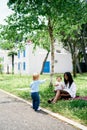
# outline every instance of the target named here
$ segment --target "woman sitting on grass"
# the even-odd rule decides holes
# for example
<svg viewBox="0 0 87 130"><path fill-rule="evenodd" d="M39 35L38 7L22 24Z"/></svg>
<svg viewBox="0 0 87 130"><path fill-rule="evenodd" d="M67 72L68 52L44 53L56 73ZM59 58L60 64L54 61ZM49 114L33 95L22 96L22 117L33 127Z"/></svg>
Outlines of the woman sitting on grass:
<svg viewBox="0 0 87 130"><path fill-rule="evenodd" d="M57 90L55 97L54 96L53 100L51 100L52 103L56 103L57 101L58 100L62 98L75 98L76 96L76 86L73 80L72 76L70 72L65 72L64 75L64 88L60 90Z"/></svg>

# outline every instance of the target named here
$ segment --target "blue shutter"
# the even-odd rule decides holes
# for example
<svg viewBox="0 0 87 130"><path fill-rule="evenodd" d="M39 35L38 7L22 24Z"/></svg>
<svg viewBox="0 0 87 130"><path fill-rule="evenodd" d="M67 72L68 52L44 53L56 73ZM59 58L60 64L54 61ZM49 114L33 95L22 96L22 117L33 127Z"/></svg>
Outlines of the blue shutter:
<svg viewBox="0 0 87 130"><path fill-rule="evenodd" d="M27 51L23 50L23 57L26 57L26 52Z"/></svg>
<svg viewBox="0 0 87 130"><path fill-rule="evenodd" d="M27 63L23 62L23 70L26 70L26 64Z"/></svg>
<svg viewBox="0 0 87 130"><path fill-rule="evenodd" d="M45 73L50 73L50 61L46 61L44 66L43 71Z"/></svg>
<svg viewBox="0 0 87 130"><path fill-rule="evenodd" d="M18 49L18 58L20 58L20 51Z"/></svg>
<svg viewBox="0 0 87 130"><path fill-rule="evenodd" d="M18 64L18 70L20 70L20 61Z"/></svg>

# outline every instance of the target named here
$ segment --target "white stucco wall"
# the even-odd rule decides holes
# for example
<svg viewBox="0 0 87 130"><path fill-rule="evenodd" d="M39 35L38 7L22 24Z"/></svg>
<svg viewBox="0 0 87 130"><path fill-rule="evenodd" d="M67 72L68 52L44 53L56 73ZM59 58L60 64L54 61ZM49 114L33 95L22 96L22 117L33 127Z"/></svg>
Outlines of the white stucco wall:
<svg viewBox="0 0 87 130"><path fill-rule="evenodd" d="M26 44L25 50L26 50L25 54L26 52L26 57L23 57L23 52L21 52L20 57L19 59L17 55L15 58L15 73L28 74L30 75L36 72L40 73L42 66L43 61L47 53L47 51L41 48L37 47L35 48L37 49L33 50L33 44L28 44L27 46ZM55 56L54 71L56 73L63 73L67 71L73 72L72 71L72 63L71 54L69 53L64 53L66 52L61 53L57 53L55 50ZM51 55L49 54L47 61L50 61L50 66L51 64ZM23 70L23 62L26 62L26 70ZM21 68L22 69L18 70L18 65L19 61L21 64Z"/></svg>
<svg viewBox="0 0 87 130"><path fill-rule="evenodd" d="M55 54L55 61L56 61L54 65L55 66L54 69L55 74L56 72L59 73L63 73L67 71L72 72L72 63L71 54L70 53L66 54L68 53L58 53L60 54Z"/></svg>
<svg viewBox="0 0 87 130"><path fill-rule="evenodd" d="M23 57L23 51L20 51L20 58L17 57L19 56L15 56L15 59L14 62L15 60L14 64L15 68L14 66L14 72L17 74L29 74L29 55L30 57L29 52L30 51L29 46L26 46L25 49L26 50L25 55L27 56ZM23 70L23 62L27 63L26 64L26 70ZM18 70L18 63L20 63L20 70Z"/></svg>
<svg viewBox="0 0 87 130"><path fill-rule="evenodd" d="M10 72L11 74L12 70L11 57L8 57L8 51L4 50L0 50L0 57L4 59L3 60L1 63L3 66L3 72L6 73L7 73L7 65L9 69L9 74Z"/></svg>
<svg viewBox="0 0 87 130"><path fill-rule="evenodd" d="M47 53L47 51L41 48L37 47L36 50L35 49L33 53L33 46L32 45L28 46L30 47L29 50L29 74L35 73L36 72L40 73L42 66L43 61ZM49 60L50 62L50 57L46 60Z"/></svg>

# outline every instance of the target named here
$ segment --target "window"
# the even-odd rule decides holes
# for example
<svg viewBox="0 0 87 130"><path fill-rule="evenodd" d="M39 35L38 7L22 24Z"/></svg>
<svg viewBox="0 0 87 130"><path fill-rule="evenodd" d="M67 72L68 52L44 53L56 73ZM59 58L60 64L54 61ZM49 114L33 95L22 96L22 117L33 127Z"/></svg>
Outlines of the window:
<svg viewBox="0 0 87 130"><path fill-rule="evenodd" d="M61 53L61 51L60 50L56 50L56 53Z"/></svg>
<svg viewBox="0 0 87 130"><path fill-rule="evenodd" d="M27 63L23 62L23 70L26 70L26 64Z"/></svg>
<svg viewBox="0 0 87 130"><path fill-rule="evenodd" d="M26 57L26 52L27 51L23 50L23 57Z"/></svg>
<svg viewBox="0 0 87 130"><path fill-rule="evenodd" d="M18 64L18 70L20 70L20 61Z"/></svg>
<svg viewBox="0 0 87 130"><path fill-rule="evenodd" d="M18 49L18 58L20 58L20 51Z"/></svg>

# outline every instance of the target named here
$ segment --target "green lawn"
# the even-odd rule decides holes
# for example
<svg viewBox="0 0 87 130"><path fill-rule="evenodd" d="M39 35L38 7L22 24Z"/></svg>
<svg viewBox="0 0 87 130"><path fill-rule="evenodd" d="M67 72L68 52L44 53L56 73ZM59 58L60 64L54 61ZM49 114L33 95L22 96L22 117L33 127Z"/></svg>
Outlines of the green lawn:
<svg viewBox="0 0 87 130"><path fill-rule="evenodd" d="M53 88L50 88L49 85L49 79L48 81L40 86L40 92L41 102L41 106L50 110L56 113L60 113L61 115L65 115L64 116L74 120L81 123L82 124L87 125L87 101L81 100L61 100L59 101L55 104L49 104L48 105L47 100L50 98L54 96ZM27 76L11 75L6 75L2 74L4 75L0 75L0 88L4 90L8 91L18 96L30 101L31 99L30 94L29 90L30 91L29 85L32 80L32 78L31 76ZM80 74L82 75L78 74L77 76L78 77L74 79L74 80L77 86L77 94L81 96L87 96L87 73L84 74ZM41 79L48 78L50 78L49 75L41 75ZM57 75L54 75L54 83L55 81L55 76Z"/></svg>

